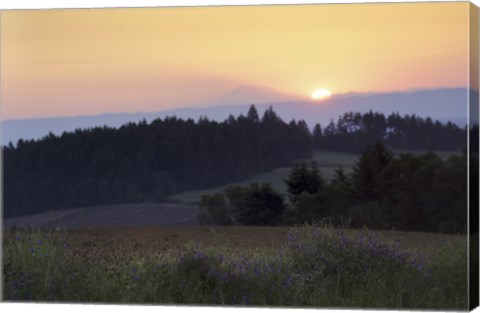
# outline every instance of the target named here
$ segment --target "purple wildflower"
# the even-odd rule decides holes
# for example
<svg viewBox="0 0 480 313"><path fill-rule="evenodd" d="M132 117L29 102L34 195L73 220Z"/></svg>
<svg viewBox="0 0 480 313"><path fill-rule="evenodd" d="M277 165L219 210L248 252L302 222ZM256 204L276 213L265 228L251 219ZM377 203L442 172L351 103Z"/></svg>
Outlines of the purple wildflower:
<svg viewBox="0 0 480 313"><path fill-rule="evenodd" d="M244 293L242 297L242 302L243 302L248 305L249 303L250 305L250 302L246 293Z"/></svg>
<svg viewBox="0 0 480 313"><path fill-rule="evenodd" d="M292 284L293 280L291 276L287 276L287 277L283 282L283 286L286 287L290 287Z"/></svg>

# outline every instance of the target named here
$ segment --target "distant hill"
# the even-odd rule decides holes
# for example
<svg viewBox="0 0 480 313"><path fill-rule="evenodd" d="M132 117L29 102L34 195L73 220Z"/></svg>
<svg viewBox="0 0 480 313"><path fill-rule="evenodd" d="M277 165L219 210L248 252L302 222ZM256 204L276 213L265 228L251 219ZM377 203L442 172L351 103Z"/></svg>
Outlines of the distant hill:
<svg viewBox="0 0 480 313"><path fill-rule="evenodd" d="M235 89L216 99L207 104L208 107L223 106L241 105L255 103L255 104L266 103L274 103L292 101L300 102L309 100L308 98L297 95L285 93L271 88L253 85L246 85Z"/></svg>
<svg viewBox="0 0 480 313"><path fill-rule="evenodd" d="M115 113L87 116L7 120L2 123L2 144L15 143L21 138L26 139L39 139L51 132L57 135L80 128L84 129L105 125L113 127L118 127L129 122L137 122L144 119L148 122L158 118L173 116L184 119L192 118L196 120L203 116L212 120L223 121L231 114L237 116L247 111L251 102L236 105L234 101L246 101L248 93L257 94L257 99L254 103L261 115L271 105L277 114L286 121L293 119L304 119L311 128L316 122L324 126L332 119L336 120L343 113L351 111L363 113L372 110L386 115L397 111L400 115L414 114L420 117L427 117L444 122L450 121L462 127L467 123L467 113L468 89L460 88L421 90L407 92L355 94L338 95L319 102L301 100L287 101L270 101L274 96L285 100L287 95L281 96L274 91L247 86L234 91L214 101L211 106L196 108L182 108L156 112L122 113Z"/></svg>

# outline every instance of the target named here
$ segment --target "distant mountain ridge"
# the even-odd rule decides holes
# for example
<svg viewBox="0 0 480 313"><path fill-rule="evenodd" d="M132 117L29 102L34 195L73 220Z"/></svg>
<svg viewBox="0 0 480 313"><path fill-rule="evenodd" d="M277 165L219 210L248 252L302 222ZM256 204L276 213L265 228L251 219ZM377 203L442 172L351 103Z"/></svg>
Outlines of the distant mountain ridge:
<svg viewBox="0 0 480 313"><path fill-rule="evenodd" d="M208 107L242 105L250 103L270 103L298 101L299 102L308 100L308 98L293 94L286 93L267 87L252 85L246 85L232 90L224 95L212 101L207 104Z"/></svg>
<svg viewBox="0 0 480 313"><path fill-rule="evenodd" d="M176 116L177 118L197 120L201 117L207 117L212 120L223 121L230 115L238 116L247 112L250 105L255 104L260 115L271 105L275 111L285 121L304 119L311 128L318 122L324 127L332 119L336 120L343 113L352 111L362 113L370 111L382 113L387 115L395 111L401 115L412 114L421 117L427 117L444 122L450 121L462 127L467 123L468 109L468 88L445 88L441 89L421 90L408 92L353 94L338 95L318 102L295 100L297 101L257 102L251 102L235 105L219 105L206 107L186 108L181 108L155 112L123 113L112 113L90 116L61 117L26 119L7 120L2 122L2 145L6 145L10 142L16 144L19 139L40 139L50 132L60 136L63 132L100 126L118 127L129 122L137 122L144 119L148 122L158 118L164 118L168 116ZM273 95L269 92L265 92L265 99Z"/></svg>

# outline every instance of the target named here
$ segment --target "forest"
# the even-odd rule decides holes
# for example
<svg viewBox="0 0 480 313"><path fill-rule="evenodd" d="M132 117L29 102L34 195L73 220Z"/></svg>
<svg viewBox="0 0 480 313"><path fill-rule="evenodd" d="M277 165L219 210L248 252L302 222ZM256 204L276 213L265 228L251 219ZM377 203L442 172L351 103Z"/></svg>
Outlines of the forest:
<svg viewBox="0 0 480 313"><path fill-rule="evenodd" d="M453 155L444 161L433 152L415 155L406 152L396 156L379 141L365 149L356 163L351 174L346 174L342 167L336 168L334 178L330 181L324 180L320 170L314 162L310 164L303 162L295 163L286 182L287 188L286 197L273 189L269 184L253 184L249 186L229 186L221 193L201 196L199 222L205 225L256 225L260 226L312 224L326 222L339 227L379 229L452 233L467 233L467 155ZM478 180L478 168L470 174Z"/></svg>
<svg viewBox="0 0 480 313"><path fill-rule="evenodd" d="M341 151L362 151L367 146L381 139L389 149L446 150L460 150L465 148L467 130L450 123L446 124L414 116L400 116L394 113L387 117L373 112L363 114L350 112L323 128L318 123L311 131L304 120L285 122L270 108L260 116L253 104L246 115L232 116L222 122L216 122L204 117L196 121L191 119L183 120L173 117L146 122L130 123L118 128L100 127L66 132L59 136L51 134L39 140L19 140L16 145L10 144L2 147L4 167L4 218L66 208L105 204L148 201L165 202L169 195L189 190L206 188L233 182L280 167L290 167L295 161L308 158L314 149Z"/></svg>

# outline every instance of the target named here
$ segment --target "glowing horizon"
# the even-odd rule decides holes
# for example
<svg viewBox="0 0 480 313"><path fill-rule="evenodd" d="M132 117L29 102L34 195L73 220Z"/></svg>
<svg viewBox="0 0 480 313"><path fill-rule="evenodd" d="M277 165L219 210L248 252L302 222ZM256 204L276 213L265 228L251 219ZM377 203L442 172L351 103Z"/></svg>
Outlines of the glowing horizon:
<svg viewBox="0 0 480 313"><path fill-rule="evenodd" d="M327 84L332 94L355 92L386 92L399 90L468 87L468 40L469 2L442 2L433 3L335 4L172 8L33 10L1 11L1 119L37 117L83 115L122 112L157 111L179 107L205 105L233 89L246 85L257 85L308 98L314 91Z"/></svg>

